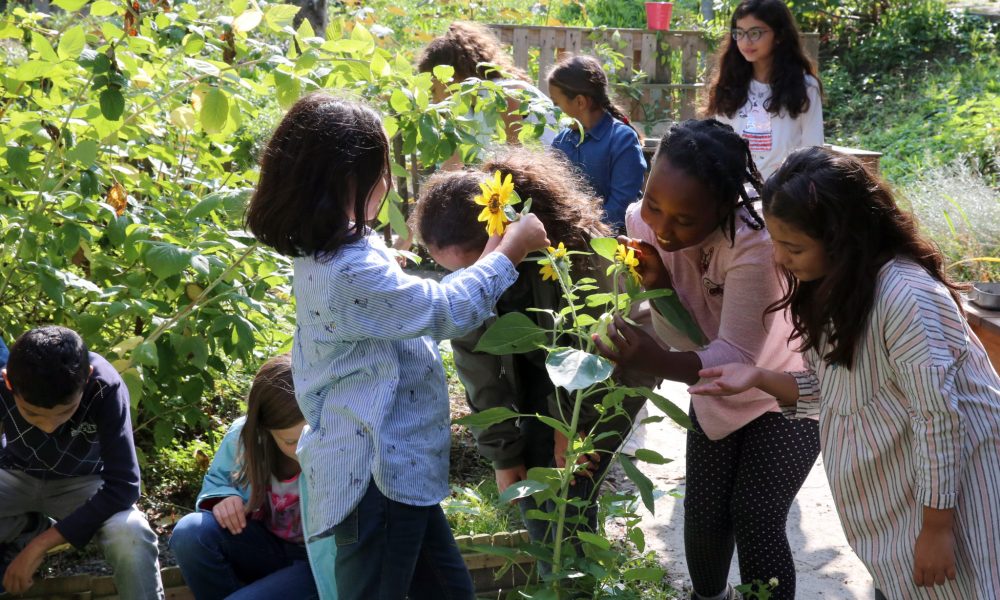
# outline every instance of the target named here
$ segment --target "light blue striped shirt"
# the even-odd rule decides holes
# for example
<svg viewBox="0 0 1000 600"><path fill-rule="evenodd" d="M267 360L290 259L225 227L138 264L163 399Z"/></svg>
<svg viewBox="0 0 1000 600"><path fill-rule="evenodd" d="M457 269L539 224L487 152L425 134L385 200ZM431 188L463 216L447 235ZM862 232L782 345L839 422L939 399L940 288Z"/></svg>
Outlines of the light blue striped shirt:
<svg viewBox="0 0 1000 600"><path fill-rule="evenodd" d="M494 252L470 268L455 272L440 283L405 274L377 235L373 234L342 248L326 263L310 258L295 259L293 287L297 305L297 321L293 352L293 372L297 400L309 426L299 441L298 452L310 498L306 522L310 523L309 539L326 533L344 519L359 503L372 477L382 494L398 502L419 506L437 505L449 492L450 417L446 380L435 340L461 336L491 316L497 297L516 280L517 272L507 256Z"/></svg>

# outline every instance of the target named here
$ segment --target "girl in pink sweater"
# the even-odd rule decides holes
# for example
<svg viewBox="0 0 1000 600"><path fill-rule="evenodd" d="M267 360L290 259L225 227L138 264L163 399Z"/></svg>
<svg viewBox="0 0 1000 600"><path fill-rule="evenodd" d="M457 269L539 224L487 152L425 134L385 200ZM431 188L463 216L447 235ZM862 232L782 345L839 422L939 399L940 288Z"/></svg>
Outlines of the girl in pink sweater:
<svg viewBox="0 0 1000 600"><path fill-rule="evenodd" d="M671 380L696 383L699 369L734 362L783 370L801 369L801 357L786 346L791 328L783 313L766 313L766 308L781 297L780 283L773 263L771 240L745 189L746 183L759 190L763 186L746 141L723 123L711 119L675 124L659 143L642 201L630 208L626 218L628 244L637 249L645 289L671 288L676 295L666 303L668 312L688 313L698 325L693 330L662 314L663 302L652 311L658 340L619 320L608 329L617 349L598 343L601 353L617 362ZM738 547L741 580L746 583L779 579L771 598L795 598L795 570L785 531L788 510L820 451L816 421L785 419L773 396L754 390L726 399L692 395L692 430L688 433L685 501L685 547L695 598L724 599L737 597L726 581L734 549Z"/></svg>

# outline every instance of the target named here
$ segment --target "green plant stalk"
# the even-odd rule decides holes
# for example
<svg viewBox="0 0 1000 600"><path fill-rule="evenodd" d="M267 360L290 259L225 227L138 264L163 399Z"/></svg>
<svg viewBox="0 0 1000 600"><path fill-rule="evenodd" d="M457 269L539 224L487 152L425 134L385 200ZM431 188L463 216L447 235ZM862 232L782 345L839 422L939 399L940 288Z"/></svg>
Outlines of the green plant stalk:
<svg viewBox="0 0 1000 600"><path fill-rule="evenodd" d="M178 322L189 315L198 307L203 304L209 293L243 262L251 253L257 249L258 242L251 245L228 267L193 300L187 305L164 322L151 334L143 341L152 344ZM128 362L120 371L126 370L134 365L134 352L129 357Z"/></svg>
<svg viewBox="0 0 1000 600"><path fill-rule="evenodd" d="M553 569L558 572L561 564L563 534L565 526L566 513L569 487L574 475L576 464L576 457L571 451L566 459L560 491L560 496L563 501L559 505L556 527L554 534L553 563ZM579 425L579 419L583 398L583 390L577 390L570 425L570 432L576 432ZM569 439L569 446L571 449L574 439Z"/></svg>

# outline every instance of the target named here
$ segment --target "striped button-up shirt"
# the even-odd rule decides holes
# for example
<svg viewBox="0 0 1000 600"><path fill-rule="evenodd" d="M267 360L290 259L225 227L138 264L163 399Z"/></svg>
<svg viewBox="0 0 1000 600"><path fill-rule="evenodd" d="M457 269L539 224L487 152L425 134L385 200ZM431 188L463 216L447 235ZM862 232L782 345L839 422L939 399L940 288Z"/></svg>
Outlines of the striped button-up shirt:
<svg viewBox="0 0 1000 600"><path fill-rule="evenodd" d="M945 287L914 262L896 258L881 269L867 330L857 344L853 368L825 364L813 350L806 353L808 371L793 373L799 384L799 413L808 417L818 409L824 462L838 512L849 543L870 570L876 585L891 599L979 600L1000 599L1000 378ZM924 507L955 510L957 579L931 589L917 587L913 582L914 546L922 525Z"/></svg>
<svg viewBox="0 0 1000 600"><path fill-rule="evenodd" d="M450 419L446 380L435 340L461 336L490 317L498 296L518 277L515 268L504 255L494 252L473 266L454 273L440 283L405 274L375 234L340 248L333 258L325 262L303 257L294 261L294 292L298 308L293 354L293 372L297 400L309 426L300 439L298 450L310 500L306 508L307 538L324 535L356 508L372 479L383 494L392 500L416 506L432 506L448 495Z"/></svg>

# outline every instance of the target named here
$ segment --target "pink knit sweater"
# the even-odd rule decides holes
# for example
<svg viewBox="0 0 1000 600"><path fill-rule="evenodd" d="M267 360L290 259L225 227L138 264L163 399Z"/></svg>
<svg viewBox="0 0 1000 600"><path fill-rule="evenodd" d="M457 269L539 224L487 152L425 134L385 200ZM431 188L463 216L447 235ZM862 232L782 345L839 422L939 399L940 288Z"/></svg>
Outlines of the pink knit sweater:
<svg viewBox="0 0 1000 600"><path fill-rule="evenodd" d="M781 296L781 286L777 269L773 261L771 240L766 230L754 230L743 219L753 220L742 208L737 215L735 245L720 228L699 245L674 252L667 252L658 247L653 230L640 218L640 203L635 203L627 210L626 223L629 236L649 243L656 247L664 264L671 275L674 289L683 304L695 319L710 342L700 349L653 309L653 325L662 342L675 350L696 352L705 368L734 362L750 364L777 371L797 371L802 369L802 356L789 347L787 341L792 329L785 313L764 315L765 308ZM758 390L749 391L725 398L692 395L692 405L702 428L710 439L721 439L768 411L781 411L774 398Z"/></svg>

